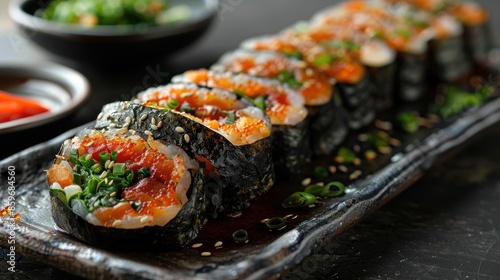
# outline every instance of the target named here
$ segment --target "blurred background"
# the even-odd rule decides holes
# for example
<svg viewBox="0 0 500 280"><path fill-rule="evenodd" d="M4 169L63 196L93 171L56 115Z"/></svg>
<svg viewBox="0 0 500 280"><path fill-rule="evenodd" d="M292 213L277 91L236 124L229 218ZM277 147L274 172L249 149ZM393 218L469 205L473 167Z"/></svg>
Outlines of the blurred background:
<svg viewBox="0 0 500 280"><path fill-rule="evenodd" d="M0 32L5 32L3 31L11 30L13 26L13 24L8 15L8 7L9 1L5 0L1 0L3 1L0 1Z"/></svg>

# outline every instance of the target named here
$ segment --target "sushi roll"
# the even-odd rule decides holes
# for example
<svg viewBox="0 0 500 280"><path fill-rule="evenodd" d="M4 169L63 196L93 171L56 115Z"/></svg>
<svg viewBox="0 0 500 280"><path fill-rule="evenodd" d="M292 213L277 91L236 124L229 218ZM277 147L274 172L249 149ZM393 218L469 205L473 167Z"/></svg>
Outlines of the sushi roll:
<svg viewBox="0 0 500 280"><path fill-rule="evenodd" d="M389 12L372 4L356 1L342 3L316 14L313 18L305 34L311 39L317 43L323 44L330 47L340 47L339 42L351 42L351 51L359 52L357 53L359 61L366 69L367 73L376 89L373 92L375 100L375 106L377 110L382 110L388 108L392 105L394 93L394 81L396 69L396 54L394 50L387 45L385 41L381 39L379 30L383 29L384 22Z"/></svg>
<svg viewBox="0 0 500 280"><path fill-rule="evenodd" d="M309 66L303 61L296 58L292 58L276 52L261 52L246 50L237 50L223 56L211 69L218 71L229 71L237 73L244 73L266 78L275 79L291 87L300 92L303 97L310 116L312 149L314 153L319 155L330 154L335 148L339 144L343 141L347 134L346 114L341 104L337 91L331 80L328 76Z"/></svg>
<svg viewBox="0 0 500 280"><path fill-rule="evenodd" d="M472 60L466 52L466 48L464 40L464 27L458 18L449 13L449 7L448 1L440 0L407 0L407 2L422 11L427 13L427 21L429 25L429 29L432 34L432 38L429 42L429 67L432 78L436 77L439 80L445 82L453 82L467 74L471 70L472 64Z"/></svg>
<svg viewBox="0 0 500 280"><path fill-rule="evenodd" d="M82 241L92 245L110 248L122 247L124 243L129 248L145 250L179 249L195 238L206 221L205 215L206 201L204 194L204 177L198 163L186 154L180 147L128 132L121 132L115 129L104 130L86 129L70 140L65 141L54 163L47 172L52 206L52 215L57 226Z"/></svg>
<svg viewBox="0 0 500 280"><path fill-rule="evenodd" d="M247 74L226 72L213 71L202 69L188 71L181 75L173 78L172 81L176 82L193 83L211 88L221 89L231 91L255 104L265 111L272 123L272 153L274 166L276 174L279 178L286 178L289 176L300 176L305 162L309 159L311 152L309 146L309 139L308 112L304 105L304 98L296 91L278 81L256 77Z"/></svg>
<svg viewBox="0 0 500 280"><path fill-rule="evenodd" d="M489 52L493 46L489 23L489 16L487 11L476 2L470 1L461 1L459 2L449 4L449 13L456 17L462 22L464 29L464 40L466 51L471 57L474 62L478 64L485 64Z"/></svg>
<svg viewBox="0 0 500 280"><path fill-rule="evenodd" d="M209 199L213 204L210 209L218 208L220 213L229 214L236 213L247 207L272 186L275 180L271 152L271 123L263 111L244 100L239 100L236 95L223 90L203 88L193 84L171 84L150 89L138 94L137 99L132 102L115 102L102 107L102 117L96 122L96 128L102 129L112 126L131 129L142 135L177 145L183 149L190 156L202 162L216 180L223 184L222 194L211 191Z"/></svg>
<svg viewBox="0 0 500 280"><path fill-rule="evenodd" d="M396 62L393 71L394 76L392 85L395 93L394 98L405 101L415 101L421 98L425 92L428 43L432 36L428 29L429 19L426 13L402 2L394 3L388 0L368 0L364 1L351 1L340 6L344 8L333 8L316 16L318 21L335 23L342 17L346 18L350 26L354 26L356 32L360 32L371 38L378 38L384 41L386 45L396 51ZM384 86L383 79L377 79L381 82L375 84L379 88ZM390 73L385 70L386 76Z"/></svg>
<svg viewBox="0 0 500 280"><path fill-rule="evenodd" d="M357 47L348 41L338 41L339 48L325 48L325 46L310 42L301 42L298 38L290 36L286 38L282 36L267 36L249 39L241 44L242 48L263 51L263 50L279 52L289 56L300 57L310 66L315 68L326 74L335 81L340 94L343 106L347 113L347 120L349 128L358 129L371 123L375 117L373 92L375 88L369 79L367 75L365 67L358 62L356 53L348 50Z"/></svg>

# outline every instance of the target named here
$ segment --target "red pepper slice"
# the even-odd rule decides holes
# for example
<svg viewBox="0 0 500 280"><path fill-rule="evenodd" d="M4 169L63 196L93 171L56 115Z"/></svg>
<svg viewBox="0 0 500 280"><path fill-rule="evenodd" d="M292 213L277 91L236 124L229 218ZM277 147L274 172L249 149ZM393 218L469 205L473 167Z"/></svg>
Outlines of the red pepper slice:
<svg viewBox="0 0 500 280"><path fill-rule="evenodd" d="M0 123L6 122L35 115L47 112L50 110L40 104L36 101L31 99L14 95L0 90Z"/></svg>

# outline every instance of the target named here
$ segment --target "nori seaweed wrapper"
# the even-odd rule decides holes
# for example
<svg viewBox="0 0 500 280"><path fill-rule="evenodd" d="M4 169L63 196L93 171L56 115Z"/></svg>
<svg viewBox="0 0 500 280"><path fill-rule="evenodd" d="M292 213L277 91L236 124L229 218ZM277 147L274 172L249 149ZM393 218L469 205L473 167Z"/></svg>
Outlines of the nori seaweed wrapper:
<svg viewBox="0 0 500 280"><path fill-rule="evenodd" d="M311 156L311 151L309 121L310 121L308 114L305 118L295 125L290 125L272 124L272 156L277 179L289 179L290 176L297 177L301 175L304 166ZM270 87L283 88L286 94L293 93L298 97L303 98L297 91L283 84L277 80L259 77L243 73L238 73L215 71L208 71L208 73L213 73L214 76L223 76L231 81L227 85L218 83L207 84L207 81L197 82L200 86L211 88L216 88L231 91L241 85L243 93L245 90L244 86L246 81L253 81L265 88ZM187 72L181 75L173 77L172 81L179 83L192 83L196 81L186 75ZM306 108L303 107L306 112Z"/></svg>
<svg viewBox="0 0 500 280"><path fill-rule="evenodd" d="M377 89L373 91L373 95L375 99L375 109L379 111L392 107L395 87L394 88L395 78L395 74L397 66L396 61L381 67L375 67L365 66L371 81L374 86Z"/></svg>
<svg viewBox="0 0 500 280"><path fill-rule="evenodd" d="M465 48L462 35L445 39L434 39L429 41L429 51L430 73L441 81L446 82L452 82L456 81L461 77L467 74L471 69L472 65L468 55L465 52Z"/></svg>
<svg viewBox="0 0 500 280"><path fill-rule="evenodd" d="M413 102L421 99L425 95L427 82L426 78L427 56L426 54L413 54L398 52L397 61L397 70L395 74L395 84L397 94L396 98L401 101L408 102Z"/></svg>
<svg viewBox="0 0 500 280"><path fill-rule="evenodd" d="M307 106L310 118L310 129L312 150L315 155L327 155L333 152L338 145L344 140L348 133L347 120L347 114L342 106L342 102L339 95L337 87L334 86L331 99L327 104L316 106Z"/></svg>
<svg viewBox="0 0 500 280"><path fill-rule="evenodd" d="M354 84L342 83L338 83L339 91L345 108L347 113L348 124L351 129L358 129L371 123L375 117L375 101L373 97L375 89L374 86L366 74L359 82Z"/></svg>
<svg viewBox="0 0 500 280"><path fill-rule="evenodd" d="M273 125L272 130L272 150L274 167L277 179L283 179L298 178L302 173L305 164L310 158L311 154L310 146L309 125L310 117L308 117L294 126L288 125Z"/></svg>
<svg viewBox="0 0 500 280"><path fill-rule="evenodd" d="M147 226L142 228L134 229L109 228L101 226L95 226L76 214L53 192L49 191L52 205L52 215L56 225L78 239L91 245L105 248L114 249L149 251L162 251L179 249L185 246L196 237L207 220L204 216L206 205L206 199L204 195L204 179L203 170L198 169L192 177L192 182L188 194L189 199L176 216L164 226Z"/></svg>
<svg viewBox="0 0 500 280"><path fill-rule="evenodd" d="M126 122L126 118L130 117L131 121L128 128L134 130L143 136L147 137L146 132L151 133L154 139L162 140L180 147L190 156L194 157L197 155L208 159L214 167L223 184L222 201L219 210L224 213L233 213L247 207L259 196L267 191L273 184L275 180L272 162L271 145L271 136L248 145L236 146L219 133L189 118L178 112L167 110L161 110L144 106L133 102L116 102L105 105L102 110L103 117L96 122L96 129L106 128L113 123L119 128L123 127ZM155 118L156 122L162 121L163 125L155 130L151 129L151 118ZM185 131L181 133L176 132L176 127L180 127ZM214 197L209 200L215 202L219 201L218 197ZM147 115L146 119L140 120L142 115Z"/></svg>
<svg viewBox="0 0 500 280"><path fill-rule="evenodd" d="M492 37L489 21L482 24L472 25L464 25L464 40L466 52L476 64L485 64L487 61L489 51L493 48Z"/></svg>

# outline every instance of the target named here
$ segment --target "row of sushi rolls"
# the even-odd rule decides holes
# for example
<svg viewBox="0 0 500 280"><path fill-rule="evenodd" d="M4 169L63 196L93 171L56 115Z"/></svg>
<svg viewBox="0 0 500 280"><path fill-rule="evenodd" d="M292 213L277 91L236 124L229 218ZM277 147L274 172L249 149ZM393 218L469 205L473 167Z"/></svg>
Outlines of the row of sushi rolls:
<svg viewBox="0 0 500 280"><path fill-rule="evenodd" d="M59 227L82 241L98 246L108 246L112 243L132 244L147 232L150 246L161 249L182 248L196 237L209 216L223 215L241 211L273 186L274 182L298 175L312 156L332 154L345 139L349 131L360 129L372 123L377 113L392 107L394 102L410 102L418 100L424 95L429 76L444 82L453 82L476 65L485 61L491 44L488 32L488 13L477 2L445 0L353 0L340 3L319 12L307 21L300 22L276 34L247 39L237 49L226 53L209 69L191 70L174 77L169 84L145 90L130 100L111 103L104 106L96 121L95 127L86 129L64 142L53 164L47 172L54 220Z"/></svg>

